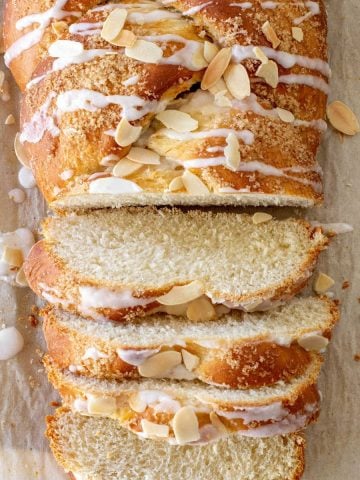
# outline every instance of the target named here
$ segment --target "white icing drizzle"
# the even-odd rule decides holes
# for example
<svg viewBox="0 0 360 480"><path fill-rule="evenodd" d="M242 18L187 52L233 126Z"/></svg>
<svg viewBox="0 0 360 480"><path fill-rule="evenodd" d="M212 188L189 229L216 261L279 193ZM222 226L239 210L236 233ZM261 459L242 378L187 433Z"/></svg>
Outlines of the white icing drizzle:
<svg viewBox="0 0 360 480"><path fill-rule="evenodd" d="M116 3L110 3L96 7L91 10L92 12L105 11L106 11L121 7L123 9L144 8L150 8L154 6L154 2L153 1L145 3L120 3L122 4Z"/></svg>
<svg viewBox="0 0 360 480"><path fill-rule="evenodd" d="M283 75L279 76L279 83L292 84L300 84L309 86L316 89L320 90L326 94L326 95L330 93L330 88L327 82L323 78L311 75L297 74L289 74L287 75Z"/></svg>
<svg viewBox="0 0 360 480"><path fill-rule="evenodd" d="M92 360L96 361L102 358L104 359L109 357L110 356L98 350L97 348L93 347L89 347L85 352L82 358L82 360L92 359Z"/></svg>
<svg viewBox="0 0 360 480"><path fill-rule="evenodd" d="M134 297L131 290L113 291L106 288L100 288L88 286L80 286L79 289L80 298L79 309L87 312L97 308L124 309L139 306L144 306L155 301L155 298L142 298Z"/></svg>
<svg viewBox="0 0 360 480"><path fill-rule="evenodd" d="M277 8L280 4L278 2L270 1L266 1L261 3L261 7L264 9L273 9Z"/></svg>
<svg viewBox="0 0 360 480"><path fill-rule="evenodd" d="M227 411L217 410L216 413L220 416L224 417L228 419L243 419L245 426L253 422L276 421L280 421L284 419L289 413L287 409L283 406L282 402L274 402L273 404L251 407L247 407L243 409L236 409L233 411Z"/></svg>
<svg viewBox="0 0 360 480"><path fill-rule="evenodd" d="M322 227L325 233L343 234L353 232L354 229L352 225L345 223L323 223L316 221L310 221L311 225L315 227Z"/></svg>
<svg viewBox="0 0 360 480"><path fill-rule="evenodd" d="M41 296L50 303L56 305L60 305L64 308L66 309L71 303L71 301L65 300L65 299L61 297L61 293L54 287L51 287L46 284L42 282L39 283L39 288L41 292Z"/></svg>
<svg viewBox="0 0 360 480"><path fill-rule="evenodd" d="M319 2L311 1L307 1L306 0L305 5L309 10L306 14L293 20L293 25L298 25L312 17L319 14L320 12L320 7L318 3Z"/></svg>
<svg viewBox="0 0 360 480"><path fill-rule="evenodd" d="M139 80L139 75L134 75L125 80L120 83L125 86L132 86L137 84Z"/></svg>
<svg viewBox="0 0 360 480"><path fill-rule="evenodd" d="M32 26L37 23L38 27L22 36L14 42L6 52L4 56L5 63L8 67L11 62L25 51L40 42L46 29L50 24L52 19L59 20L68 16L81 16L80 12L71 12L63 10L64 7L68 0L56 0L55 5L46 11L41 13L36 13L23 17L16 22L16 27L18 31Z"/></svg>
<svg viewBox="0 0 360 480"><path fill-rule="evenodd" d="M60 132L59 128L55 125L54 118L48 115L48 110L52 101L56 96L55 92L51 92L48 96L44 103L34 115L32 116L31 120L23 125L22 132L20 136L20 140L22 143L25 142L36 143L40 141L47 130L53 137L58 136Z"/></svg>
<svg viewBox="0 0 360 480"><path fill-rule="evenodd" d="M130 12L126 18L126 22L133 24L140 24L138 25L149 23L154 23L165 20L172 19L177 19L181 17L179 13L156 9L148 12Z"/></svg>
<svg viewBox="0 0 360 480"><path fill-rule="evenodd" d="M323 75L328 77L330 74L330 68L327 62L318 58L312 58L296 54L293 54L264 46L259 46L264 52L267 57L274 60L283 67L288 69L296 65L313 70L319 71ZM256 57L253 51L254 45L243 46L239 45L234 45L232 48L234 62L239 63L247 59Z"/></svg>
<svg viewBox="0 0 360 480"><path fill-rule="evenodd" d="M160 351L161 347L155 349L145 349L141 350L127 349L116 349L117 354L124 362L134 366L139 366L143 364L145 360L151 357Z"/></svg>
<svg viewBox="0 0 360 480"><path fill-rule="evenodd" d="M69 28L69 32L72 34L84 36L89 35L94 35L99 32L101 32L101 27L102 29L103 22L78 22L78 23L71 24Z"/></svg>
<svg viewBox="0 0 360 480"><path fill-rule="evenodd" d="M30 230L26 228L20 228L12 232L0 233L0 280L2 280L9 283L13 283L16 277L17 271L10 265L6 261L2 260L3 252L6 247L17 249L21 251L24 259L26 258L31 248L35 242L34 236Z"/></svg>
<svg viewBox="0 0 360 480"><path fill-rule="evenodd" d="M211 0L212 1L205 2L196 6L193 7L183 12L183 15L190 16L195 14L199 12L205 8L213 3L213 1Z"/></svg>
<svg viewBox="0 0 360 480"><path fill-rule="evenodd" d="M253 7L253 4L250 2L235 2L230 4L230 6L234 7L238 7L244 9L244 10L249 9Z"/></svg>
<svg viewBox="0 0 360 480"><path fill-rule="evenodd" d="M166 393L162 391L152 390L140 390L138 393L139 399L154 410L154 412L159 413L164 412L175 413L181 408L181 404L176 400Z"/></svg>
<svg viewBox="0 0 360 480"><path fill-rule="evenodd" d="M234 133L238 139L240 139L247 145L251 145L254 141L254 135L251 131L244 129L245 130L236 131L232 129L226 128L221 128L217 129L213 129L204 131L192 132L177 132L173 130L169 129L162 129L157 133L162 134L168 138L176 140L184 141L188 141L196 139L200 139L221 137L226 138L230 133Z"/></svg>

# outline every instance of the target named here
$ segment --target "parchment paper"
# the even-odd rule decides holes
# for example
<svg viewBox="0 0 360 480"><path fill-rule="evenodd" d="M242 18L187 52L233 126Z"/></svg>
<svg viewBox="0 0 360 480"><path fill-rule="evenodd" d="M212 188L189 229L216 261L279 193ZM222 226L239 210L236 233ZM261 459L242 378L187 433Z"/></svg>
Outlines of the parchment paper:
<svg viewBox="0 0 360 480"><path fill-rule="evenodd" d="M329 349L320 382L320 388L324 397L321 416L317 424L307 429L307 466L304 480L354 480L360 478L360 362L354 361L354 355L360 352L360 321L359 317L360 279L360 246L358 239L360 224L360 136L342 139L329 128L320 153L320 162L323 167L326 198L324 206L306 211L306 217L324 222L347 222L354 226L354 233L339 236L322 256L319 268L336 279L335 293L342 303L342 319ZM0 282L0 325L15 325L24 335L26 346L16 358L0 363L0 480L61 480L67 478L52 458L43 434L45 428L44 417L54 409L48 404L59 398L48 384L40 362L39 351L45 350L40 327L32 327L27 319L35 299L28 289L14 288ZM331 100L340 99L352 107L360 118L360 0L328 0L330 60L333 72ZM46 212L44 203L37 189L27 190L27 200L18 206L8 199L8 191L18 186L17 178L18 164L13 149L13 139L18 127L18 93L8 71L7 78L11 84L11 100L6 103L0 101L0 231L11 231L21 226L37 230L39 220ZM10 112L16 116L16 125L4 126L4 120ZM344 291L341 287L345 280L350 281L350 287Z"/></svg>

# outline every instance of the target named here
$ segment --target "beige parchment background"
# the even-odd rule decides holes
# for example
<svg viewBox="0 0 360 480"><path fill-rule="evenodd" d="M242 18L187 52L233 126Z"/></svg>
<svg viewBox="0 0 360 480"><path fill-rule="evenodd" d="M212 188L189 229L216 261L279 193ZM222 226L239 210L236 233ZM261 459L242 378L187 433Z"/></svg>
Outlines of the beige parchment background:
<svg viewBox="0 0 360 480"><path fill-rule="evenodd" d="M354 233L339 236L321 258L319 268L336 278L335 294L342 301L342 319L329 349L320 382L320 388L324 397L320 421L307 430L307 466L304 480L355 480L360 478L360 362L354 361L354 354L360 353L360 247L359 240L360 218L360 134L355 138L345 138L342 143L339 135L329 128L320 153L320 162L323 167L326 198L324 206L305 212L308 218L326 222L347 222L354 226ZM28 289L14 288L0 282L0 325L15 325L25 337L25 348L16 358L0 363L0 480L63 480L67 477L55 464L44 437L44 416L53 410L49 403L57 399L45 377L37 350L44 348L40 326L33 328L26 318L35 299ZM330 61L333 70L331 99L340 99L349 104L360 118L360 0L328 0ZM17 186L18 163L13 150L13 139L18 127L18 93L8 71L6 76L11 83L11 100L5 103L0 101L0 231L11 231L24 225L36 231L40 219L47 211L38 189L27 190L27 200L18 206L8 199L8 191ZM16 125L6 127L3 122L10 112L16 116ZM344 280L350 281L350 287L343 291L341 287ZM5 69L0 59L0 68Z"/></svg>

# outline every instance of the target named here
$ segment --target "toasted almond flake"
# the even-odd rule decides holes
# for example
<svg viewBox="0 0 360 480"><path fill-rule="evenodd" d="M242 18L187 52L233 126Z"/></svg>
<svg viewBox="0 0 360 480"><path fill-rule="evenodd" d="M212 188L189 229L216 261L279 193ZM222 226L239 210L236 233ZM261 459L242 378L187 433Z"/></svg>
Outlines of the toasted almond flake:
<svg viewBox="0 0 360 480"><path fill-rule="evenodd" d="M132 47L125 47L125 55L129 57L145 63L158 63L161 58L162 58L163 54L163 50L159 46L152 42L147 41L138 39Z"/></svg>
<svg viewBox="0 0 360 480"><path fill-rule="evenodd" d="M197 281L192 282L181 286L175 286L166 294L161 296L156 299L160 304L165 305L178 305L182 304L187 303L199 297L203 294L203 287L201 283Z"/></svg>
<svg viewBox="0 0 360 480"><path fill-rule="evenodd" d="M89 193L100 194L117 194L136 193L142 191L142 190L135 182L121 178L115 177L107 177L105 178L98 178L92 181L89 186Z"/></svg>
<svg viewBox="0 0 360 480"><path fill-rule="evenodd" d="M183 189L184 187L183 181L181 176L180 176L172 179L170 183L168 188L170 192L174 192Z"/></svg>
<svg viewBox="0 0 360 480"><path fill-rule="evenodd" d="M123 29L116 38L111 41L110 43L117 46L124 47L132 47L134 46L136 41L137 41L137 37L133 32L129 30Z"/></svg>
<svg viewBox="0 0 360 480"><path fill-rule="evenodd" d="M231 94L237 99L241 100L249 96L251 92L250 85L250 80L246 68L241 64L231 64L226 70L224 74L224 79L227 87Z"/></svg>
<svg viewBox="0 0 360 480"><path fill-rule="evenodd" d="M227 95L228 95L228 91L226 90L218 92L214 95L214 101L217 106L222 107L231 107L232 105L232 103L230 99Z"/></svg>
<svg viewBox="0 0 360 480"><path fill-rule="evenodd" d="M203 53L203 49L201 45L199 45L199 46L192 55L191 60L192 69L195 70L200 70L205 69L208 65L208 63L204 57Z"/></svg>
<svg viewBox="0 0 360 480"><path fill-rule="evenodd" d="M196 299L191 302L188 306L186 313L187 317L192 321L196 322L203 321L208 321L216 318L216 312L214 307L211 302L205 295L201 297Z"/></svg>
<svg viewBox="0 0 360 480"><path fill-rule="evenodd" d="M148 358L140 365L138 367L139 374L143 377L148 378L161 378L173 369L173 368L182 363L182 356L180 352L174 351L169 350L169 351L160 352Z"/></svg>
<svg viewBox="0 0 360 480"><path fill-rule="evenodd" d="M318 276L314 284L314 291L319 294L323 294L324 293L332 287L335 283L335 281L329 276L321 272Z"/></svg>
<svg viewBox="0 0 360 480"><path fill-rule="evenodd" d="M216 84L209 88L208 90L214 95L215 95L220 92L226 91L227 93L227 87L225 82L221 77Z"/></svg>
<svg viewBox="0 0 360 480"><path fill-rule="evenodd" d="M145 434L152 437L160 437L165 438L169 436L169 425L157 424L149 421L145 419L142 419L141 422L142 429Z"/></svg>
<svg viewBox="0 0 360 480"><path fill-rule="evenodd" d="M57 35L59 37L63 35L64 33L68 31L68 24L64 21L56 21L51 24L51 26L53 33Z"/></svg>
<svg viewBox="0 0 360 480"><path fill-rule="evenodd" d="M188 193L194 195L204 195L209 194L209 190L207 187L199 177L191 172L187 170L183 173L182 178L182 180L185 187Z"/></svg>
<svg viewBox="0 0 360 480"><path fill-rule="evenodd" d="M97 397L89 394L88 399L88 412L92 414L109 415L113 414L116 410L116 399L112 397Z"/></svg>
<svg viewBox="0 0 360 480"><path fill-rule="evenodd" d="M213 426L223 433L227 433L228 432L226 427L222 422L219 417L215 412L210 412L210 420Z"/></svg>
<svg viewBox="0 0 360 480"><path fill-rule="evenodd" d="M130 396L128 401L130 408L134 411L138 413L142 413L146 410L147 406L146 402L142 399L138 393L136 393Z"/></svg>
<svg viewBox="0 0 360 480"><path fill-rule="evenodd" d="M312 351L320 353L324 352L326 348L329 343L329 341L327 338L317 334L312 334L314 335L307 335L303 337L298 340L298 344L306 350L308 351Z"/></svg>
<svg viewBox="0 0 360 480"><path fill-rule="evenodd" d="M137 127L130 124L126 118L122 118L117 126L115 134L115 140L117 144L123 147L129 146L137 140L141 133L142 129L141 125Z"/></svg>
<svg viewBox="0 0 360 480"><path fill-rule="evenodd" d="M13 125L15 122L15 118L13 114L9 114L5 120L5 125Z"/></svg>
<svg viewBox="0 0 360 480"><path fill-rule="evenodd" d="M289 111L278 107L276 110L280 119L284 122L286 123L290 123L294 122L295 118L293 114Z"/></svg>
<svg viewBox="0 0 360 480"><path fill-rule="evenodd" d="M155 152L149 149L145 148L136 147L132 147L128 153L127 158L134 162L142 164L150 164L155 165L160 164L160 155Z"/></svg>
<svg viewBox="0 0 360 480"><path fill-rule="evenodd" d="M254 47L253 51L257 59L261 61L261 63L267 63L269 60L265 53L263 51L260 47Z"/></svg>
<svg viewBox="0 0 360 480"><path fill-rule="evenodd" d="M204 44L204 56L205 60L209 63L212 61L219 51L219 48L215 44L208 41L205 41Z"/></svg>
<svg viewBox="0 0 360 480"><path fill-rule="evenodd" d="M23 252L19 249L10 247L6 245L5 245L3 249L2 260L6 263L11 266L17 267L21 267L24 261Z"/></svg>
<svg viewBox="0 0 360 480"><path fill-rule="evenodd" d="M192 371L198 366L200 361L199 357L191 353L184 349L183 348L181 352L182 354L183 362L187 370Z"/></svg>
<svg viewBox="0 0 360 480"><path fill-rule="evenodd" d="M115 8L117 9L112 10L106 19L103 25L101 32L101 37L105 40L111 43L111 41L115 39L120 33L124 26L126 20L127 14L127 9Z"/></svg>
<svg viewBox="0 0 360 480"><path fill-rule="evenodd" d="M182 445L191 442L196 441L200 439L199 425L198 420L193 408L189 406L185 406L178 410L175 415L172 422L173 431L178 444Z"/></svg>
<svg viewBox="0 0 360 480"><path fill-rule="evenodd" d="M56 58L65 57L72 57L80 55L84 51L84 47L82 43L76 41L68 40L57 40L51 44L48 50L49 55Z"/></svg>
<svg viewBox="0 0 360 480"><path fill-rule="evenodd" d="M229 47L220 50L215 56L210 63L204 74L201 84L201 89L206 90L214 86L223 75L229 64L231 59L232 53L232 49Z"/></svg>
<svg viewBox="0 0 360 480"><path fill-rule="evenodd" d="M24 287L28 287L28 283L22 266L21 266L16 275L15 281L17 285Z"/></svg>
<svg viewBox="0 0 360 480"><path fill-rule="evenodd" d="M264 212L256 212L252 217L252 222L255 224L259 224L264 223L269 221L273 218L272 215L269 214Z"/></svg>
<svg viewBox="0 0 360 480"><path fill-rule="evenodd" d="M257 70L256 72L256 76L263 78L264 78L265 82L271 86L271 87L276 88L279 82L278 67L276 63L271 60L266 63L261 64Z"/></svg>
<svg viewBox="0 0 360 480"><path fill-rule="evenodd" d="M352 111L347 105L340 101L334 101L327 106L327 115L328 119L333 127L337 130L347 135L354 135L360 131L360 127L358 119Z"/></svg>
<svg viewBox="0 0 360 480"><path fill-rule="evenodd" d="M193 380L197 378L197 376L186 368L183 364L179 364L181 365L178 365L167 374L166 373L166 378L170 379L183 380Z"/></svg>
<svg viewBox="0 0 360 480"><path fill-rule="evenodd" d="M271 43L273 48L275 49L279 46L281 42L274 30L269 21L267 21L262 25L261 29L265 36L267 40Z"/></svg>
<svg viewBox="0 0 360 480"><path fill-rule="evenodd" d="M143 167L143 165L132 161L127 159L128 158L123 158L115 165L112 171L112 174L116 177L126 177L134 173Z"/></svg>
<svg viewBox="0 0 360 480"><path fill-rule="evenodd" d="M225 140L227 145L224 149L225 163L227 168L233 171L237 171L239 167L241 160L239 145L238 139L234 133L230 133Z"/></svg>
<svg viewBox="0 0 360 480"><path fill-rule="evenodd" d="M14 143L14 147L16 156L18 160L23 166L28 167L29 167L29 159L26 152L24 147L20 140L20 132L15 135Z"/></svg>
<svg viewBox="0 0 360 480"><path fill-rule="evenodd" d="M187 113L181 111L175 110L164 110L166 111L159 112L156 116L157 119L163 123L166 127L179 132L189 132L198 129L198 121L193 118Z"/></svg>
<svg viewBox="0 0 360 480"><path fill-rule="evenodd" d="M302 28L298 27L292 27L292 36L296 41L301 42L303 41L304 35Z"/></svg>

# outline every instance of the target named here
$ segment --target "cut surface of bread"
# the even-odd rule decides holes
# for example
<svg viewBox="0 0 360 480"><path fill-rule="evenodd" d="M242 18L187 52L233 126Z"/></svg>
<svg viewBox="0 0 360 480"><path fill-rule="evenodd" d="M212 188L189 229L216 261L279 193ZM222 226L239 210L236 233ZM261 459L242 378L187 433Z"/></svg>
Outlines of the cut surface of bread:
<svg viewBox="0 0 360 480"><path fill-rule="evenodd" d="M194 322L183 317L157 314L123 323L89 321L81 317L53 307L46 308L42 313L44 320L44 332L49 353L54 362L62 369L70 368L84 375L101 379L127 379L155 375L165 378L183 378L198 379L204 382L230 388L251 388L269 385L282 380L287 381L303 373L316 353L325 348L332 329L338 318L337 305L326 297L297 298L268 312L248 313L233 310L212 320ZM166 361L160 372L144 371L144 366L149 365L149 359L161 358L161 352L180 352L175 366L167 366Z"/></svg>
<svg viewBox="0 0 360 480"><path fill-rule="evenodd" d="M188 303L202 296L208 297L213 304L222 303L228 307L246 310L265 310L293 297L305 284L311 275L319 254L329 242L319 226L315 228L305 221L292 219L282 220L273 219L265 223L254 224L252 217L246 214L194 211L183 212L177 209L157 210L150 208L127 208L116 211L96 211L86 214L77 214L47 219L44 225L44 239L35 245L28 256L24 269L31 288L39 295L50 302L89 317L118 320L152 311L160 305L171 306Z"/></svg>
<svg viewBox="0 0 360 480"><path fill-rule="evenodd" d="M317 418L319 411L319 394L315 383L319 374L321 363L319 358L315 358L304 374L288 383L280 382L274 386L248 390L222 389L195 381L181 381L154 379L129 380L121 382L91 379L58 369L47 356L44 360L50 381L59 392L65 404L74 410L85 415L104 415L115 418L122 424L139 435L176 444L189 443L205 443L238 432L246 436L265 437L299 431ZM183 438L179 433L176 425L178 421L187 427L188 423L195 430L192 436ZM182 418L184 409L191 418Z"/></svg>
<svg viewBox="0 0 360 480"><path fill-rule="evenodd" d="M211 444L196 447L188 446L171 446L163 442L152 442L144 441L120 426L116 420L100 417L87 417L74 413L64 408L59 408L53 416L47 418L47 435L50 441L50 445L57 461L67 472L72 472L76 480L188 480L300 480L304 467L304 451L305 443L302 435L294 434L264 439L253 439L235 435Z"/></svg>

